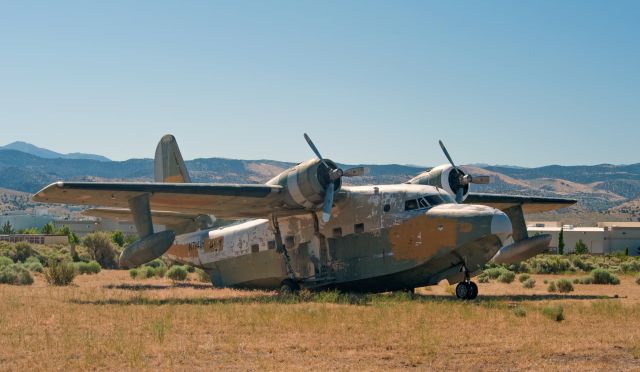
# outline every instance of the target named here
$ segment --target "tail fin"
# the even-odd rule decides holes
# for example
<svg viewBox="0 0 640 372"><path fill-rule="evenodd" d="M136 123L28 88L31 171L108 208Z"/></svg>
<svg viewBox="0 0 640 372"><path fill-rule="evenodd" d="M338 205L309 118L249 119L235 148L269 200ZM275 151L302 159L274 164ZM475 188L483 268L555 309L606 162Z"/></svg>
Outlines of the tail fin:
<svg viewBox="0 0 640 372"><path fill-rule="evenodd" d="M155 182L161 182L184 183L190 183L191 180L174 136L170 134L163 136L157 146L155 154L154 170Z"/></svg>

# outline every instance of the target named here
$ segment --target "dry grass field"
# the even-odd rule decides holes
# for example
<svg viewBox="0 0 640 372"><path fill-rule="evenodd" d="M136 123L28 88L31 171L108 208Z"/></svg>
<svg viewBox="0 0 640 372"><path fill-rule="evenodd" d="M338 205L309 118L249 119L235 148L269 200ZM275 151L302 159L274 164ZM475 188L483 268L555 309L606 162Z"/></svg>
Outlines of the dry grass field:
<svg viewBox="0 0 640 372"><path fill-rule="evenodd" d="M623 276L621 286L576 285L576 291L566 295L548 293L542 280L558 278L553 276L531 275L539 282L535 289L525 289L516 281L510 284L494 283L480 284L480 298L464 303L451 296L447 284L419 289L413 299L404 294L387 294L356 298L354 303L330 301L330 295L310 301L283 301L273 293L219 289L193 281L174 286L166 279L132 280L126 271L103 271L93 276L79 275L71 287L50 287L38 276L32 286L0 285L0 370L140 370L206 369L261 370L372 370L389 369L454 370L640 370L640 288L631 276ZM545 317L541 309L550 304L560 304L564 309L565 320L558 322Z"/></svg>

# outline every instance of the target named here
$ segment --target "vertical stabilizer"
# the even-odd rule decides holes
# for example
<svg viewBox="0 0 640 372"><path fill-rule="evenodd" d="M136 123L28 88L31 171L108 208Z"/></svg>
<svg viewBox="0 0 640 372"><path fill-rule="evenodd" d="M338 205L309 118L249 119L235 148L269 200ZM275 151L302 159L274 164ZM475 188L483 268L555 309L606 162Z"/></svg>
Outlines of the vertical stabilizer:
<svg viewBox="0 0 640 372"><path fill-rule="evenodd" d="M169 134L162 137L156 148L154 167L154 176L156 182L180 183L190 183L191 181L183 159L174 136Z"/></svg>

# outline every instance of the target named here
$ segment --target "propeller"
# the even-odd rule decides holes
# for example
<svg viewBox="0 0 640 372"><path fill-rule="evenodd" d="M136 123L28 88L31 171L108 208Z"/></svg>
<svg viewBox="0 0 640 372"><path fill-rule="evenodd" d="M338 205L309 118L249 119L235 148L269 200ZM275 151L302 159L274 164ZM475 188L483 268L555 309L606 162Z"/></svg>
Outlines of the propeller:
<svg viewBox="0 0 640 372"><path fill-rule="evenodd" d="M309 136L304 132L304 138L314 153L325 166L328 170L328 174L330 182L326 190L323 205L323 214L322 218L324 223L327 223L330 219L335 191L335 182L342 177L348 177L363 176L366 172L366 168L362 167L356 167L348 169L344 171L339 168L332 168L323 157Z"/></svg>
<svg viewBox="0 0 640 372"><path fill-rule="evenodd" d="M456 197L455 199L457 203L461 203L463 201L464 193L464 186L465 186L471 183L478 184L486 184L490 183L490 176L474 176L465 174L461 169L456 166L454 162L442 141L439 139L439 144L446 157L454 169L457 175L457 187L455 187Z"/></svg>

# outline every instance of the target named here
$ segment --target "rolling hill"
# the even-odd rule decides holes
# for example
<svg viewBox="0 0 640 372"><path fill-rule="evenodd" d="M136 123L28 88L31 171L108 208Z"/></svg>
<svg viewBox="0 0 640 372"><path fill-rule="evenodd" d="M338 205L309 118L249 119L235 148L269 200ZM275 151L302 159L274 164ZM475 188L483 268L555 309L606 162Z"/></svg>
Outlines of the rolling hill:
<svg viewBox="0 0 640 372"><path fill-rule="evenodd" d="M640 164L624 165L603 164L591 166L563 166L555 165L536 168L524 168L509 166L462 166L467 173L492 176L492 183L487 185L473 185L472 190L477 192L504 193L523 195L569 197L578 199L579 204L571 210L603 213L626 213L640 217L640 210L637 206L640 198ZM33 193L50 183L58 180L91 181L110 180L151 181L153 177L153 159L132 159L125 161L111 161L103 157L83 158L51 157L45 148L43 157L19 150L0 148L0 187L29 193ZM201 158L185 161L194 182L241 183L262 183L296 163L267 160L247 160L216 158ZM419 167L394 164L382 165L365 165L370 170L366 176L344 180L352 184L373 184L403 183L425 169ZM342 164L344 168L355 166Z"/></svg>

